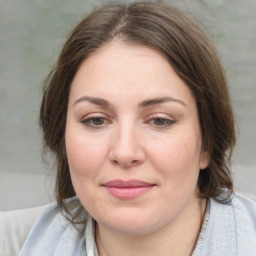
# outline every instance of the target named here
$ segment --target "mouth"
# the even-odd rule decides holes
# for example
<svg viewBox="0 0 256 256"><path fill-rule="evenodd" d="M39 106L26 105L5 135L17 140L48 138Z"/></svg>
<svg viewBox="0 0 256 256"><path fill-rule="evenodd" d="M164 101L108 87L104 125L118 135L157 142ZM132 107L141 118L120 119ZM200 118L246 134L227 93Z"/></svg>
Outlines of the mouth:
<svg viewBox="0 0 256 256"><path fill-rule="evenodd" d="M157 185L155 184L154 184L146 182L139 180L130 180L126 181L120 180L113 180L103 184L102 186L105 187L108 192L113 196L119 199L134 199L141 196L149 191Z"/></svg>

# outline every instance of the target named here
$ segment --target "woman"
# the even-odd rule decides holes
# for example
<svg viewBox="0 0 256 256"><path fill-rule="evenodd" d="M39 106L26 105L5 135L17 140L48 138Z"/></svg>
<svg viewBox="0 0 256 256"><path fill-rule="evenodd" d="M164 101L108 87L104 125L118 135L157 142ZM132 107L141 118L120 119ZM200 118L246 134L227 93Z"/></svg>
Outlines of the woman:
<svg viewBox="0 0 256 256"><path fill-rule="evenodd" d="M47 80L41 110L40 120L46 146L55 154L57 161L56 204L49 207L35 225L22 250L20 256L39 255L98 255L102 256L129 255L256 255L256 203L233 192L233 185L229 168L229 162L235 142L234 119L225 77L214 47L199 27L177 10L160 3L142 2L128 5L120 4L107 5L90 14L74 29L63 48L56 66Z"/></svg>

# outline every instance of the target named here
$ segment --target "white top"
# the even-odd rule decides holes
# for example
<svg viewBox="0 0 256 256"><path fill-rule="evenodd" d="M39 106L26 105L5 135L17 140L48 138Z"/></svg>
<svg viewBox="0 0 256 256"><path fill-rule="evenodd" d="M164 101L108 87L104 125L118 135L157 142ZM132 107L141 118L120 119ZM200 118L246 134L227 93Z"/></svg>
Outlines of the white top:
<svg viewBox="0 0 256 256"><path fill-rule="evenodd" d="M38 218L40 217L47 206L42 206L33 208L4 212L0 212L0 256L17 256L19 253L30 232L32 227Z"/></svg>
<svg viewBox="0 0 256 256"><path fill-rule="evenodd" d="M38 220L31 231L29 236L24 245L22 250L19 254L22 245L27 236L28 228L25 228L26 232L22 228L30 226L25 223L31 214L25 214L27 218L24 218L24 213L19 215L20 210L15 213L0 213L0 256L49 256L98 256L97 250L94 238L94 221L89 217L85 230L83 224L73 225L63 216L62 209L58 208L56 204L51 204L44 212ZM235 192L231 203L223 205L214 200L210 199L208 205L203 224L195 249L192 256L215 256L219 255L232 256L256 256L256 202ZM76 198L68 199L68 203L78 205L79 201ZM39 210L29 210L37 215ZM34 225L32 220L29 225Z"/></svg>

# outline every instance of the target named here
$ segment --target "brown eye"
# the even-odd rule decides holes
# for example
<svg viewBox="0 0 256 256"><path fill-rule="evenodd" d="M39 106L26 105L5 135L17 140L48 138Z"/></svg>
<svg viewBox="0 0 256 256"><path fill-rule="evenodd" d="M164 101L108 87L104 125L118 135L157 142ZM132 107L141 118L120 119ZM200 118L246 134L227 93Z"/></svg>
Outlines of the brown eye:
<svg viewBox="0 0 256 256"><path fill-rule="evenodd" d="M92 118L91 121L93 124L93 125L97 125L96 126L104 124L104 118L98 117L94 117L96 118Z"/></svg>
<svg viewBox="0 0 256 256"><path fill-rule="evenodd" d="M94 128L98 128L104 126L104 125L109 123L110 122L106 119L102 117L92 117L85 119L81 122L88 127Z"/></svg>

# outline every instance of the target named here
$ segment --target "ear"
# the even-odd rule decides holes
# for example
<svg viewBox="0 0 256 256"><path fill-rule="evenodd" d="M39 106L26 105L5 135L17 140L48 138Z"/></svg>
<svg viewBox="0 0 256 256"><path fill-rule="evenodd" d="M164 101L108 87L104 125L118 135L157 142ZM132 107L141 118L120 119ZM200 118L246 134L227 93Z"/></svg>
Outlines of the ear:
<svg viewBox="0 0 256 256"><path fill-rule="evenodd" d="M210 156L208 152L204 151L202 152L201 153L200 157L200 161L199 165L201 171L202 170L208 167L210 160Z"/></svg>

